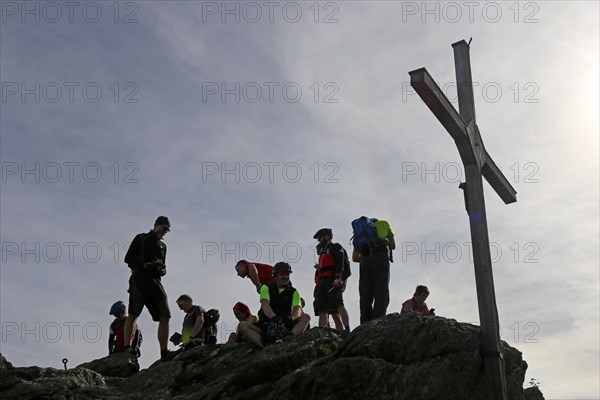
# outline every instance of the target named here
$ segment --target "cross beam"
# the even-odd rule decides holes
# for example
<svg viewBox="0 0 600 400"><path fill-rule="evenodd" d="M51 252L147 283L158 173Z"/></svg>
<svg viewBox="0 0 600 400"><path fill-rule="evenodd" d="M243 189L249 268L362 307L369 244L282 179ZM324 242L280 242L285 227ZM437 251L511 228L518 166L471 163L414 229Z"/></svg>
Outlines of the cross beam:
<svg viewBox="0 0 600 400"><path fill-rule="evenodd" d="M460 188L464 190L465 204L469 216L480 321L482 345L482 352L487 383L488 399L493 400L507 400L507 394L503 355L499 332L499 323L493 278L482 178L483 176L506 204L516 202L516 192L494 162L485 148L476 121L470 64L469 45L463 40L453 44L459 106L458 113L424 67L410 72L411 85L454 140L465 168L466 182L460 184Z"/></svg>
<svg viewBox="0 0 600 400"><path fill-rule="evenodd" d="M462 161L464 165L477 163L487 181L506 204L516 202L516 191L509 182L486 151L474 118L474 109L472 118L468 124L456 110L425 68L419 69L409 72L411 79L411 85L455 141ZM457 88L462 87L457 82ZM463 114L469 115L469 111Z"/></svg>

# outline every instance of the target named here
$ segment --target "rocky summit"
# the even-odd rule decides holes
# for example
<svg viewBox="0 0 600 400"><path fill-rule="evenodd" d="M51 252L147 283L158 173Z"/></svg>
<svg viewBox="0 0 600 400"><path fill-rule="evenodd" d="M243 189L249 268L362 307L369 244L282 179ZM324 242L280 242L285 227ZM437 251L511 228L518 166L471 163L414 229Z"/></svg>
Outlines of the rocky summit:
<svg viewBox="0 0 600 400"><path fill-rule="evenodd" d="M111 355L67 370L34 367L20 368L13 366L0 355L0 399L50 399L54 400L121 399L202 399L211 400L222 399L265 400L286 398L323 400L344 399L470 400L487 399L479 327L440 317L391 314L377 320L361 325L348 335L330 329L316 328L263 349L258 349L247 343L232 346L214 345L195 348L179 355L171 361L156 363L140 371L136 360L124 354ZM519 351L503 341L508 396L509 400L523 400L533 394L522 390L527 365Z"/></svg>

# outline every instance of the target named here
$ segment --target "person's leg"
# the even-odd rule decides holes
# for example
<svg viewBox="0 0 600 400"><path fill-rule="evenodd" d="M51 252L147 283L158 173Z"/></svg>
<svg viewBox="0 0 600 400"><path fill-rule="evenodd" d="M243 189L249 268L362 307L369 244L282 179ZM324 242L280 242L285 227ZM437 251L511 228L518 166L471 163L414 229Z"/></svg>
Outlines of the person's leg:
<svg viewBox="0 0 600 400"><path fill-rule="evenodd" d="M327 312L323 310L319 312L319 327L327 327L328 323L328 316Z"/></svg>
<svg viewBox="0 0 600 400"><path fill-rule="evenodd" d="M247 322L244 321L239 323L239 331L242 336L249 341L262 348L264 348L264 345L262 341L262 331L257 327Z"/></svg>
<svg viewBox="0 0 600 400"><path fill-rule="evenodd" d="M343 294L345 291L347 284L347 280L344 280L343 283L342 287L340 289L340 304L339 304L337 309L340 316L345 329L348 332L350 332L350 321L348 312L346 308L345 307L343 300Z"/></svg>
<svg viewBox="0 0 600 400"><path fill-rule="evenodd" d="M129 313L125 322L124 327L124 345L126 348L131 346L132 342L132 338L134 337L134 326L136 325L136 321L138 317L139 316L133 313Z"/></svg>
<svg viewBox="0 0 600 400"><path fill-rule="evenodd" d="M161 317L159 320L157 335L159 343L160 349L161 351L166 350L168 346L169 328L169 323L170 317Z"/></svg>
<svg viewBox="0 0 600 400"><path fill-rule="evenodd" d="M336 330L344 330L344 326L340 315L338 309L343 303L343 299L342 294L341 287L333 287L328 291L327 312L332 315Z"/></svg>
<svg viewBox="0 0 600 400"><path fill-rule="evenodd" d="M359 274L359 293L360 301L359 299L360 311L360 324L370 321L372 319L373 307L373 287L371 267L369 260L369 258L365 258L360 261Z"/></svg>
<svg viewBox="0 0 600 400"><path fill-rule="evenodd" d="M336 329L341 331L344 330L344 325L342 321L341 315L338 313L333 313L332 316L335 326Z"/></svg>
<svg viewBox="0 0 600 400"><path fill-rule="evenodd" d="M310 316L307 314L302 314L298 319L297 323L296 323L291 332L294 335L300 334L306 330L310 322Z"/></svg>
<svg viewBox="0 0 600 400"><path fill-rule="evenodd" d="M124 347L131 347L137 326L136 322L143 309L145 301L144 295L138 288L135 281L134 275L132 274L129 280L129 288L128 290L129 294L128 315L124 327Z"/></svg>
<svg viewBox="0 0 600 400"><path fill-rule="evenodd" d="M169 323L171 316L170 310L168 306L167 298L161 285L159 282L160 289L162 289L162 295L158 299L154 299L146 302L146 306L154 321L158 321L157 337L161 353L161 359L167 360L169 332Z"/></svg>
<svg viewBox="0 0 600 400"><path fill-rule="evenodd" d="M350 331L350 326L349 315L347 310L343 304L338 307L338 309L339 315L341 319L342 324L345 330L348 332Z"/></svg>
<svg viewBox="0 0 600 400"><path fill-rule="evenodd" d="M374 254L373 259L374 283L374 304L372 317L375 319L386 315L390 299L389 294L390 268L390 263L386 252Z"/></svg>
<svg viewBox="0 0 600 400"><path fill-rule="evenodd" d="M332 281L330 277L325 277L320 280L319 286L316 293L315 305L315 309L318 313L319 318L318 327L327 327L328 321L327 309L328 305L328 292L331 287L331 281Z"/></svg>
<svg viewBox="0 0 600 400"><path fill-rule="evenodd" d="M235 344L238 340L239 337L237 333L236 332L232 332L229 336L227 342L226 341L225 345L231 345Z"/></svg>

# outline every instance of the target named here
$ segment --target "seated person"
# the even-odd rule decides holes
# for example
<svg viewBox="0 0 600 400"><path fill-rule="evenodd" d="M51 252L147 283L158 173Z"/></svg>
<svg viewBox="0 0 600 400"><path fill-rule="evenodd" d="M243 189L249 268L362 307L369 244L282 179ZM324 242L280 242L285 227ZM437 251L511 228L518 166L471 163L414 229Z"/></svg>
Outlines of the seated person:
<svg viewBox="0 0 600 400"><path fill-rule="evenodd" d="M302 313L300 292L291 286L290 277L292 269L289 263L279 261L273 268L273 274L276 282L263 285L260 292L261 309L258 314L260 323L254 325L244 321L239 323L239 331L246 339L260 347L264 347L265 344L272 343L280 339L287 334L296 335L305 331L310 321L310 315Z"/></svg>
<svg viewBox="0 0 600 400"><path fill-rule="evenodd" d="M410 313L419 313L425 316L435 316L434 309L429 309L425 302L429 295L429 290L426 286L422 285L418 285L412 298L404 302L402 306L401 314Z"/></svg>
<svg viewBox="0 0 600 400"><path fill-rule="evenodd" d="M205 317L204 319L205 311L202 307L193 304L192 298L188 294L183 294L177 299L176 303L181 310L186 313L183 323L181 334L176 333L172 335L170 340L176 345L181 344L185 350L199 345L204 344L205 331L204 327Z"/></svg>
<svg viewBox="0 0 600 400"><path fill-rule="evenodd" d="M258 316L252 315L250 310L248 306L241 302L239 302L234 305L233 310L234 315L238 321L243 322L247 322L251 324L256 324L259 320ZM228 345L236 343L241 343L247 340L240 334L239 324L235 332L231 333L226 343Z"/></svg>

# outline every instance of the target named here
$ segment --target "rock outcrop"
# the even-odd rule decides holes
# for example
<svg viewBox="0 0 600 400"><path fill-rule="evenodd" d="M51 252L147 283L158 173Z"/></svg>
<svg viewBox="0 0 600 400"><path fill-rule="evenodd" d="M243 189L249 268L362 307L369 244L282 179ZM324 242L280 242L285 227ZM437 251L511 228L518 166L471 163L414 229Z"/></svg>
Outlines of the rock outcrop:
<svg viewBox="0 0 600 400"><path fill-rule="evenodd" d="M544 396L540 390L537 386L533 386L524 390L524 400L544 400Z"/></svg>
<svg viewBox="0 0 600 400"><path fill-rule="evenodd" d="M136 357L133 357L126 353L114 353L114 354L79 365L75 368L85 368L96 372L102 375L110 377L120 377L125 378L133 375L140 370L139 364Z"/></svg>
<svg viewBox="0 0 600 400"><path fill-rule="evenodd" d="M222 399L265 400L286 398L301 399L395 399L446 399L469 400L486 399L485 380L480 352L479 327L439 317L427 318L416 315L392 314L361 326L348 335L341 336L339 332L328 329L314 328L299 336L287 338L282 342L260 350L248 343L231 346L217 345L195 348L179 355L172 361L155 363L148 368L129 375L133 367L124 355L117 373L104 369L117 359L99 359L67 371L50 368L15 368L3 358L0 359L0 397L4 399L178 399ZM519 351L503 343L509 400L524 400L523 383L527 366Z"/></svg>

